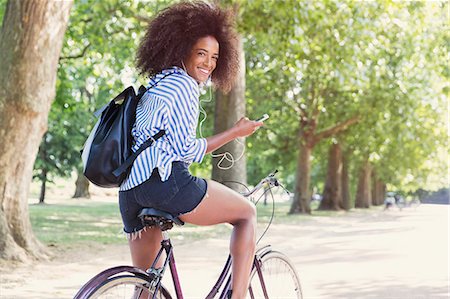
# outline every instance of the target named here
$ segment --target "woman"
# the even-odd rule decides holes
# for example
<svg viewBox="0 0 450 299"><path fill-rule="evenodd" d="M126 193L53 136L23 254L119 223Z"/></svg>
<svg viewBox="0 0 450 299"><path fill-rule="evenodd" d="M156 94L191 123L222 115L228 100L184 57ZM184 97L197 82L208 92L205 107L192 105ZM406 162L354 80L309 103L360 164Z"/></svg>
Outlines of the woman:
<svg viewBox="0 0 450 299"><path fill-rule="evenodd" d="M198 225L212 225L222 223L229 223L233 225L230 247L233 263L232 291L229 298L245 298L255 249L256 210L252 204L239 194L221 184L192 176L188 170L189 163L202 161L204 155L237 138L251 135L262 123L242 118L231 128L219 134L206 138L195 138L199 112L199 86L210 80L216 87L226 91L230 89L238 68L237 38L233 26L231 13L204 2L178 3L164 10L152 20L138 50L137 57L137 65L143 74L150 75L150 88L139 102L136 113L136 123L133 129L136 149L149 137L164 129L166 134L153 145L140 154L134 163L129 176L122 184L119 194L120 207L125 231L129 236L129 243L133 265L148 270L160 245L162 237L159 229L151 228L144 229L137 216L142 207L154 207L178 216L182 221Z"/></svg>

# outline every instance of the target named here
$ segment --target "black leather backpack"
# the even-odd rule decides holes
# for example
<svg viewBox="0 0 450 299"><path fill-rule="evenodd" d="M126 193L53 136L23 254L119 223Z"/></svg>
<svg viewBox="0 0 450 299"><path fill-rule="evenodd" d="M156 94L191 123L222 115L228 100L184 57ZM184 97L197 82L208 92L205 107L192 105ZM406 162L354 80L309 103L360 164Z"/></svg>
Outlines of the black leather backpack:
<svg viewBox="0 0 450 299"><path fill-rule="evenodd" d="M148 140L135 152L132 151L133 139L131 131L136 119L136 108L139 100L147 90L144 86L140 86L137 96L132 85L124 90L109 103L94 114L98 117L100 114L100 118L94 127L85 143L82 151L83 169L84 174L88 180L98 186L107 188L114 187L119 187L122 182L127 176L134 161L141 152L153 144L154 142L165 134L164 130L159 131L158 133Z"/></svg>

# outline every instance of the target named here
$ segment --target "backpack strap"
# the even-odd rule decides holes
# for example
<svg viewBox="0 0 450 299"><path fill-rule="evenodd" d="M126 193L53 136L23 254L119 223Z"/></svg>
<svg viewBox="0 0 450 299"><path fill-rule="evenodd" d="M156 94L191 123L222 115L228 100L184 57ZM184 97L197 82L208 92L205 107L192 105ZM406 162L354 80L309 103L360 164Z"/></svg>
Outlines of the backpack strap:
<svg viewBox="0 0 450 299"><path fill-rule="evenodd" d="M114 176L118 177L128 169L132 165L134 161L140 153L150 146L165 134L165 130L161 130L157 133L151 137L142 144L137 151L130 155L122 165L112 172ZM165 75L159 80L151 86L147 88L141 85L138 90L137 99L140 100L143 95L149 90L157 85L161 81L173 73L170 73ZM115 98L116 100L120 95Z"/></svg>
<svg viewBox="0 0 450 299"><path fill-rule="evenodd" d="M142 144L136 152L129 156L123 164L115 170L113 172L113 176L114 174L117 178L119 176L129 168L133 163L139 154L147 148L151 146L154 142L166 134L164 130L160 130L158 133L151 137Z"/></svg>

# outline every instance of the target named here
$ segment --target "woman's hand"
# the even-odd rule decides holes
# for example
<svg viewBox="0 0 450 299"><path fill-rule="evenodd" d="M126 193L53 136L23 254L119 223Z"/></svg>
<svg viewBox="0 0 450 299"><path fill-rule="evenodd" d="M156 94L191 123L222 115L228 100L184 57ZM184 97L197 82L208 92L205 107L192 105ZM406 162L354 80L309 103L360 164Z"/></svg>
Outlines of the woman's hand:
<svg viewBox="0 0 450 299"><path fill-rule="evenodd" d="M263 122L261 122L250 120L246 117L242 117L233 127L233 131L235 132L237 138L238 137L246 137L254 133L259 127L263 125Z"/></svg>
<svg viewBox="0 0 450 299"><path fill-rule="evenodd" d="M246 117L243 117L232 127L230 129L207 138L207 148L206 152L208 153L213 151L227 143L237 138L241 137L245 137L250 135L254 133L259 127L263 125L263 122L261 122L250 120Z"/></svg>

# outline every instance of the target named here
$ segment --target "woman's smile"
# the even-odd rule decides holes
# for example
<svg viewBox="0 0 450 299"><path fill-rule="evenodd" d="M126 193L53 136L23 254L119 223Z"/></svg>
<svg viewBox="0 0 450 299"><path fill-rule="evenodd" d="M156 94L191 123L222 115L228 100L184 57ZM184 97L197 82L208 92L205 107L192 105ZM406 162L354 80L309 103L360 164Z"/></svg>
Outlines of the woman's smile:
<svg viewBox="0 0 450 299"><path fill-rule="evenodd" d="M195 79L198 83L202 83L206 82L216 67L219 56L219 43L214 37L210 36L199 38L192 48L190 53L186 60L184 65L188 74Z"/></svg>

